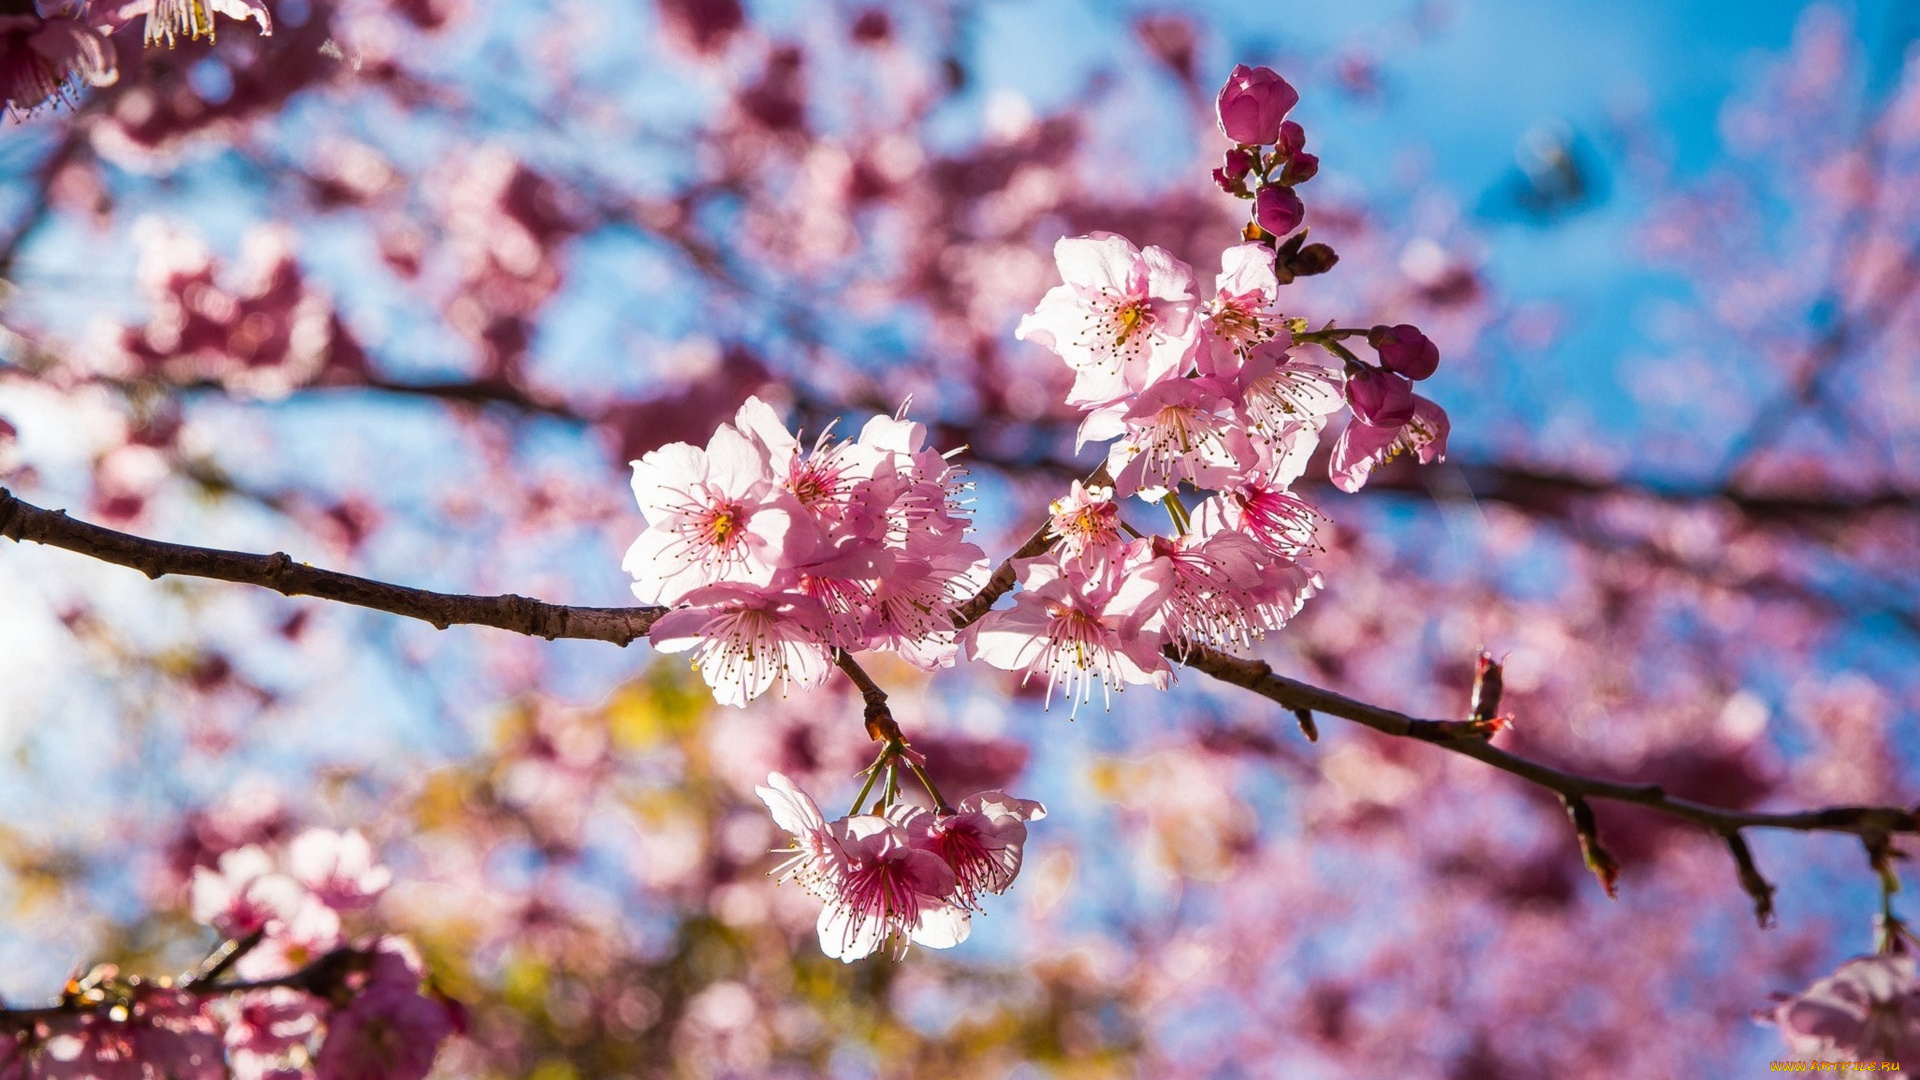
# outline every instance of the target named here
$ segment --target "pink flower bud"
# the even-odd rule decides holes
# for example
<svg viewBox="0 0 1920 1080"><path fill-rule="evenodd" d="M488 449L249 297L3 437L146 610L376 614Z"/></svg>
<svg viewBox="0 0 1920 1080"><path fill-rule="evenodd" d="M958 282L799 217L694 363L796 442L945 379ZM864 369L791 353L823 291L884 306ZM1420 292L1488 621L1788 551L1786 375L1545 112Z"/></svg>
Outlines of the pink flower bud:
<svg viewBox="0 0 1920 1080"><path fill-rule="evenodd" d="M1237 181L1244 179L1254 167L1256 160L1255 154L1250 151L1236 147L1225 151L1223 171L1229 179Z"/></svg>
<svg viewBox="0 0 1920 1080"><path fill-rule="evenodd" d="M1306 182L1316 175L1319 167L1319 160L1316 155L1302 152L1291 157L1281 173L1281 183L1290 186Z"/></svg>
<svg viewBox="0 0 1920 1080"><path fill-rule="evenodd" d="M1412 420L1414 401L1411 382L1403 376L1366 367L1349 373L1346 383L1346 396L1356 418L1369 425L1384 428L1400 428Z"/></svg>
<svg viewBox="0 0 1920 1080"><path fill-rule="evenodd" d="M1440 359L1437 347L1422 331L1410 324L1401 324L1394 326L1374 326L1368 334L1369 343L1378 353L1382 363L1387 369L1414 380L1422 380L1432 375L1436 370Z"/></svg>
<svg viewBox="0 0 1920 1080"><path fill-rule="evenodd" d="M1288 186L1270 185L1260 189L1255 198L1255 220L1261 228L1276 236L1286 236L1299 226L1304 219L1305 209L1301 199Z"/></svg>
<svg viewBox="0 0 1920 1080"><path fill-rule="evenodd" d="M1287 121L1281 125L1276 145L1279 155L1284 159L1289 159L1304 151L1305 141L1304 129L1297 122Z"/></svg>
<svg viewBox="0 0 1920 1080"><path fill-rule="evenodd" d="M1298 92L1274 71L1264 66L1250 69L1243 65L1236 65L1220 93L1217 102L1217 113L1221 130L1235 142L1248 145L1272 144L1279 138L1281 125L1286 115L1298 101Z"/></svg>

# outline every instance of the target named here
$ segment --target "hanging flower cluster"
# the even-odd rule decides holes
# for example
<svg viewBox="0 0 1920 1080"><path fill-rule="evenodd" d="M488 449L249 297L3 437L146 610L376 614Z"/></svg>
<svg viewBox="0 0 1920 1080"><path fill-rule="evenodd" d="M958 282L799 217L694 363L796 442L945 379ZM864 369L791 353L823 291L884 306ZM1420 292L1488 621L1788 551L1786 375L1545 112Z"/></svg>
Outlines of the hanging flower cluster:
<svg viewBox="0 0 1920 1080"><path fill-rule="evenodd" d="M994 791L971 795L955 807L933 811L893 799L892 779L875 813L855 813L827 823L814 801L784 776L774 773L758 791L779 826L794 838L786 861L774 871L781 881L795 880L825 903L816 927L824 954L850 963L885 948L897 960L913 942L931 948L949 948L967 939L982 894L1003 894L1020 871L1027 823L1047 816L1043 805ZM869 786L890 754L885 752L869 774ZM894 749L902 755L913 753L903 746Z"/></svg>
<svg viewBox="0 0 1920 1080"><path fill-rule="evenodd" d="M81 85L105 86L117 81L118 69L109 35L136 19L143 19L143 41L150 46L217 36L216 15L257 22L263 36L271 34L271 16L263 0L46 0L6 6L0 17L0 106L20 116L50 102L69 101Z"/></svg>
<svg viewBox="0 0 1920 1080"><path fill-rule="evenodd" d="M852 441L836 441L825 433L807 453L765 402L750 397L731 424L722 424L703 449L682 442L663 446L634 463L633 490L649 525L624 558L636 596L643 602L677 607L653 624L650 641L662 652L694 651L696 665L720 702L741 707L778 683L784 691L814 689L830 674L834 650L885 649L926 670L951 665L956 651L951 610L986 584L988 562L980 548L964 539L970 521L959 499L967 488L947 456L926 447L926 428L901 417L872 419Z"/></svg>
<svg viewBox="0 0 1920 1080"><path fill-rule="evenodd" d="M1075 707L1133 684L1170 685L1174 663L1201 647L1239 647L1286 623L1321 585L1310 565L1319 513L1292 491L1336 413L1353 413L1330 458L1334 484L1351 492L1380 464L1404 453L1429 462L1445 453L1446 415L1411 388L1438 368L1438 349L1413 325L1315 329L1278 308L1283 284L1330 268L1338 258L1323 244L1306 245L1305 208L1292 189L1318 172L1299 125L1285 118L1299 96L1273 71L1240 67L1219 96L1220 126L1235 143L1215 180L1254 205L1241 244L1225 249L1210 292L1201 293L1193 269L1166 251L1103 232L1060 240L1054 251L1062 279L1019 324L1016 336L1049 347L1074 373L1065 401L1085 412L1077 442L1110 441L1104 466L1053 503L1041 554L1013 560L1014 602L956 630L954 611L988 584L987 559L965 536L956 470L904 417L873 419L852 442L823 437L807 453L766 404L753 398L701 448L672 443L634 462L634 492L649 525L624 560L639 600L672 608L651 626L651 642L663 652L689 651L720 702L741 706L771 688L812 690L842 661L867 697L869 733L886 743L849 815L829 824L809 797L777 774L759 792L795 844L778 871L824 901L818 929L825 953L845 960L964 940L981 894L1003 892L1017 872L1026 823L1044 814L1038 804L985 792L951 808L935 790L882 703L886 697L842 654L884 648L925 669L948 665L961 645L970 657L1062 690ZM1122 518L1125 499L1164 505L1173 530L1151 535ZM896 802L896 772L905 766L925 784L936 811ZM1376 359L1364 360L1344 342L1363 338ZM881 773L888 777L879 801L861 812Z"/></svg>

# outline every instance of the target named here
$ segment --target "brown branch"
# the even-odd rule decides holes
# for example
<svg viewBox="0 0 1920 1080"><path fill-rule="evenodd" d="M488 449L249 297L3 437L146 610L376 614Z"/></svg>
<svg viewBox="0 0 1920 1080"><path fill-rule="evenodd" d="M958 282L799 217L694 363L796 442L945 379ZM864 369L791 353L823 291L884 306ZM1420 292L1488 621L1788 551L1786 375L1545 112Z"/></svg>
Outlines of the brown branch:
<svg viewBox="0 0 1920 1080"><path fill-rule="evenodd" d="M1212 649L1198 648L1186 656L1186 665L1222 681L1251 690L1291 710L1305 710L1337 716L1388 735L1420 739L1507 772L1567 798L1595 799L1634 804L1693 822L1724 836L1745 828L1767 828L1808 832L1838 832L1865 837L1897 833L1920 833L1920 819L1912 810L1888 806L1844 806L1801 811L1773 812L1734 810L1670 796L1658 785L1624 783L1562 770L1497 748L1485 739L1484 728L1471 721L1423 720L1363 702L1274 673L1264 661L1240 659Z"/></svg>
<svg viewBox="0 0 1920 1080"><path fill-rule="evenodd" d="M436 593L312 567L281 553L262 555L165 543L97 526L22 501L0 487L0 537L57 547L137 570L154 579L169 574L252 584L290 596L309 596L422 620L442 629L457 624L490 626L529 636L610 641L623 646L643 636L665 609L654 607L599 608L558 605L517 595L479 596Z"/></svg>
<svg viewBox="0 0 1920 1080"><path fill-rule="evenodd" d="M101 966L84 978L69 981L57 1005L0 1009L0 1031L22 1031L44 1021L123 1009L146 988L153 987L185 993L204 1000L263 989L286 988L329 998L348 986L347 977L371 963L372 952L343 945L291 973L270 979L220 982L186 976L178 980L148 981L137 976L120 978L111 967ZM202 967L216 962L217 950ZM238 943L228 940L221 948L229 949Z"/></svg>
<svg viewBox="0 0 1920 1080"><path fill-rule="evenodd" d="M1778 812L1736 810L1674 797L1657 785L1624 783L1567 771L1494 747L1486 720L1422 720L1276 674L1266 662L1239 658L1205 647L1171 655L1194 670L1269 698L1300 718L1326 712L1391 736L1417 739L1476 760L1558 794L1568 805L1585 846L1598 846L1589 816L1578 811L1593 799L1632 804L1693 822L1724 837L1736 859L1741 880L1763 920L1771 916L1771 886L1758 874L1740 831L1747 828L1852 834L1871 845L1895 834L1920 833L1920 819L1912 810L1889 806L1845 806ZM179 574L260 585L290 596L308 595L421 619L442 628L453 623L488 625L531 636L604 640L624 645L643 635L664 608L575 608L514 596L479 597L438 594L303 566L281 552L268 556L167 544L95 526L25 503L0 487L0 537L45 543L157 576ZM843 651L834 660L862 692L870 734L885 741L900 738L883 690ZM976 619L1013 584L1009 558L1002 588L991 583L965 607L978 612L955 618L959 627ZM1044 527L1020 551L1033 553L1046 549Z"/></svg>

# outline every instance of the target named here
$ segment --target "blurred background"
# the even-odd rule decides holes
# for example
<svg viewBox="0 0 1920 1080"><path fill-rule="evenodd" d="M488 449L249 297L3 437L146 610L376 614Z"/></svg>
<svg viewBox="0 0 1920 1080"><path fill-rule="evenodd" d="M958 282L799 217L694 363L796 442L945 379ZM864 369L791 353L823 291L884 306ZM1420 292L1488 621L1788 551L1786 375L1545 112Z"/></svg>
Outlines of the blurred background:
<svg viewBox="0 0 1920 1080"><path fill-rule="evenodd" d="M224 22L217 42L141 51L136 27L115 37L120 79L0 126L0 481L30 501L153 538L266 552L419 587L611 606L629 600L619 557L640 529L625 463L670 440L701 441L753 393L811 432L912 403L940 447L967 445L981 544L998 560L1093 457L1074 457L1065 367L1011 329L1053 283L1053 240L1101 228L1174 249L1209 281L1246 208L1213 188L1213 94L1234 62L1271 65L1292 82L1320 176L1303 190L1312 234L1343 256L1334 272L1288 286L1282 306L1322 324L1418 323L1445 358L1427 389L1454 417L1446 465L1386 470L1359 496L1337 494L1316 467L1300 490L1326 514L1323 594L1260 651L1279 671L1420 716L1463 716L1477 648L1506 656L1512 750L1741 808L1912 801L1920 677L1920 11L1908 4L1403 2L1290 3L271 0L275 34ZM1315 746L1271 703L1196 676L1068 718L1003 673L968 664L932 678L881 657L869 666L949 794L996 787L1046 802L1020 880L957 950L845 966L818 955L810 898L766 880L777 835L751 788L782 770L838 812L870 754L849 687L719 709L681 658L424 624L214 583L146 578L54 549L0 548L0 995L35 1002L94 959L157 972L191 963L211 942L184 914L184 881L224 850L320 824L365 829L397 873L377 921L412 938L473 1023L441 1056L442 1075L538 1077L1650 1077L1759 1070L1785 1053L1752 1013L1872 946L1878 888L1858 847L1838 837L1753 836L1781 917L1761 931L1718 838L1602 803L1600 834L1625 867L1616 903L1587 874L1558 801L1472 762L1325 721Z"/></svg>

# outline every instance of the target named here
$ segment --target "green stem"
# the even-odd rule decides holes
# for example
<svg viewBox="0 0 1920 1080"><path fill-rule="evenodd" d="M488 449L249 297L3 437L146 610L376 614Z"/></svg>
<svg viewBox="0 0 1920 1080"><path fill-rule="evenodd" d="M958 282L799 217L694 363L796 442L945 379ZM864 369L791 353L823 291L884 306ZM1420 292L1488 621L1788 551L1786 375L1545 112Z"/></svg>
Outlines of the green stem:
<svg viewBox="0 0 1920 1080"><path fill-rule="evenodd" d="M1163 496L1162 503L1166 508L1178 532L1184 535L1189 531L1190 519L1184 507L1173 492L1169 491Z"/></svg>
<svg viewBox="0 0 1920 1080"><path fill-rule="evenodd" d="M907 766L927 791L934 803L937 811L942 814L950 814L955 812L953 808L943 797L923 767L912 760L903 756L902 760L906 762Z"/></svg>
<svg viewBox="0 0 1920 1080"><path fill-rule="evenodd" d="M883 763L887 762L893 753L893 747L889 745L884 747L879 756L866 770L866 779L849 812L849 817L858 815L880 772Z"/></svg>

